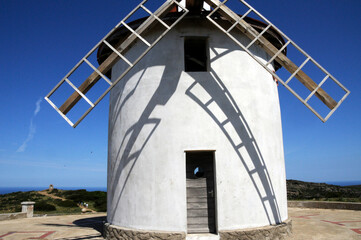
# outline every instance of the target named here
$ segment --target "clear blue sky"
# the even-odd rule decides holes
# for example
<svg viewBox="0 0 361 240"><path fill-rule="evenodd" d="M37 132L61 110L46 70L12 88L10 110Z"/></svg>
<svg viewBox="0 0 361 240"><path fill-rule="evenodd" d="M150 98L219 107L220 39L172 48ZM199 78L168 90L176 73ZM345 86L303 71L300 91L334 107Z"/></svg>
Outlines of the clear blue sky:
<svg viewBox="0 0 361 240"><path fill-rule="evenodd" d="M42 99L52 88L77 62L94 45L121 19L140 1L107 0L103 1L85 0L62 1L36 0L0 0L0 77L1 81L0 94L0 186L46 186L50 184L57 186L106 186L108 110L108 98L104 99L88 117L74 130ZM347 87L351 90L351 95L325 125L283 87L279 87L280 93L287 178L309 181L342 181L361 180L361 43L361 0L341 0L254 0L249 2L311 55Z"/></svg>

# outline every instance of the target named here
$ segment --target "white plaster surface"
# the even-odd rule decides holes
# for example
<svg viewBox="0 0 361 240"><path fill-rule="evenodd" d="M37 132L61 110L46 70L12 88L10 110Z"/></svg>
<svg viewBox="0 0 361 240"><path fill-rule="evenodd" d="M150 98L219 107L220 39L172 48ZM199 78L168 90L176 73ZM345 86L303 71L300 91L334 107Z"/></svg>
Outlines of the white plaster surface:
<svg viewBox="0 0 361 240"><path fill-rule="evenodd" d="M287 219L286 183L280 110L277 87L271 75L220 31L201 21L194 22L190 19L182 22L160 41L111 92L110 101L108 170L108 223L122 227L146 230L171 231L187 231L185 150L215 150L215 168L217 207L217 230L229 230L264 226L281 222ZM208 37L210 52L210 72L184 73L183 40L185 36L203 36ZM116 79L125 67L121 62L113 66L112 79ZM262 61L267 61L268 57L265 52L257 48L252 49ZM140 48L133 48L127 55L134 58ZM243 41L247 41L246 37L237 35Z"/></svg>

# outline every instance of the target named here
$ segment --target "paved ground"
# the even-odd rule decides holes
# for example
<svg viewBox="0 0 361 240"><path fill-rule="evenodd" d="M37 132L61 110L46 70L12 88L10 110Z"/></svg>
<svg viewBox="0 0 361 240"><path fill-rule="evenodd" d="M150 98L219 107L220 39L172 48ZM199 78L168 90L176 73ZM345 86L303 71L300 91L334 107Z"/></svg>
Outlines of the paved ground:
<svg viewBox="0 0 361 240"><path fill-rule="evenodd" d="M28 219L21 219L5 221L0 221L0 240L44 239L71 240L81 240L85 239L98 240L102 239L101 234L102 225L105 220L105 214L85 214L83 215L53 216L51 217L39 217ZM307 239L320 240L353 240L351 239L361 240L361 211L341 210L311 209L289 208L289 214L293 221L293 228L294 236L290 239L295 240L303 240Z"/></svg>
<svg viewBox="0 0 361 240"><path fill-rule="evenodd" d="M293 236L292 240L303 240L307 239L322 240L349 240L354 239L361 240L361 211L344 210L322 209L289 208L289 215L293 222Z"/></svg>
<svg viewBox="0 0 361 240"><path fill-rule="evenodd" d="M60 216L38 217L4 221L0 221L0 240L13 240L34 239L38 239L77 240L87 239L96 240L102 239L101 234L102 227L105 220L105 213L101 214L94 214L74 215Z"/></svg>

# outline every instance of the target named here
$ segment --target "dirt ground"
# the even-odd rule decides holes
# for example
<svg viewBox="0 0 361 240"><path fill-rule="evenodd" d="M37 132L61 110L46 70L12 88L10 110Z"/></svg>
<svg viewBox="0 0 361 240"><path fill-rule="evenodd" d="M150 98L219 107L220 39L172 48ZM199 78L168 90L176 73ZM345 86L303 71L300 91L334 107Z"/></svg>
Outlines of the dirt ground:
<svg viewBox="0 0 361 240"><path fill-rule="evenodd" d="M61 216L35 217L34 218L10 220L6 221L0 221L0 240L40 239L75 240L89 239L94 240L104 239L101 236L103 223L105 220L105 214L96 214L73 215ZM361 240L361 211L341 210L289 208L289 216L293 222L293 236L289 239L296 240L303 240L307 239L316 240L349 240L356 239Z"/></svg>

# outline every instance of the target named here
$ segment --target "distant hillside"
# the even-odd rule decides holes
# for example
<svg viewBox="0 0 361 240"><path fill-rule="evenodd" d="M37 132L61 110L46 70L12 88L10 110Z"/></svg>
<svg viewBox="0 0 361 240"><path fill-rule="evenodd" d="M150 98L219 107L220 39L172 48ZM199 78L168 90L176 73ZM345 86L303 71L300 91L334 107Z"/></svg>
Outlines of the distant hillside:
<svg viewBox="0 0 361 240"><path fill-rule="evenodd" d="M34 201L35 203L34 210L35 214L68 214L81 213L84 207L79 204L82 203L88 203L88 208L84 210L102 212L106 212L106 192L99 191L89 192L83 189L79 190L61 190L55 189L51 191L46 190L42 191L17 192L6 194L0 194L0 213L4 213L21 212L21 202L26 201Z"/></svg>
<svg viewBox="0 0 361 240"><path fill-rule="evenodd" d="M287 180L287 192L288 200L311 200L334 201L361 202L361 185L347 186L342 186L332 185L324 183L320 183L306 182L295 180Z"/></svg>
<svg viewBox="0 0 361 240"><path fill-rule="evenodd" d="M40 214L44 213L51 214L65 214L82 213L81 205L79 208L79 203L86 202L91 210L102 212L106 212L106 192L99 191L89 192L83 189L79 190L61 190L55 189L50 192L48 190L40 191L17 192L6 194L0 194L0 213L21 212L21 202L26 201L32 201L36 202L35 207L35 214ZM287 192L288 200L311 200L332 201L361 202L361 185L347 186L339 186L322 183L305 182L296 180L287 180Z"/></svg>

